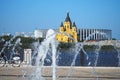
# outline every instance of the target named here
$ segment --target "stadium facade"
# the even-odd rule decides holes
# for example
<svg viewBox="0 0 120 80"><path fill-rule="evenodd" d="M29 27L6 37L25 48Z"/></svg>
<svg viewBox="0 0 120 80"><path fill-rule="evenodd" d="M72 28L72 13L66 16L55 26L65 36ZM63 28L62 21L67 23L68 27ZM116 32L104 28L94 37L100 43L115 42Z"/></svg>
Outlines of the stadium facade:
<svg viewBox="0 0 120 80"><path fill-rule="evenodd" d="M80 37L79 36L80 41L83 41L87 39L88 40L111 40L112 38L112 30L106 29L77 29L77 32ZM38 29L40 30L36 30L34 31L34 35L36 38L40 37L45 38L46 36L46 31L47 33L48 29ZM60 30L57 29L53 29L57 32Z"/></svg>
<svg viewBox="0 0 120 80"><path fill-rule="evenodd" d="M79 37L80 35L80 41L87 40L111 40L112 38L112 31L108 29L78 29L78 32L77 30Z"/></svg>

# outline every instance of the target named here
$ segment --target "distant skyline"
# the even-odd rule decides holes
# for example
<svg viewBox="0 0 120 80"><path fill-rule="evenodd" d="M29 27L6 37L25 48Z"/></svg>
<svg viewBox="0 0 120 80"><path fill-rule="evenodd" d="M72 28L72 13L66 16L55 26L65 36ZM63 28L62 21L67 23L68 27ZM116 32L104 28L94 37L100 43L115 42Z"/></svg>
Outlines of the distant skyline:
<svg viewBox="0 0 120 80"><path fill-rule="evenodd" d="M77 27L77 28L100 29L108 29L112 30L112 37L120 40L120 0L0 0L0 35L3 33L9 33L13 34L16 32L32 32L36 29L58 29L62 21L63 22L64 22L67 12L69 12L71 20L76 23Z"/></svg>

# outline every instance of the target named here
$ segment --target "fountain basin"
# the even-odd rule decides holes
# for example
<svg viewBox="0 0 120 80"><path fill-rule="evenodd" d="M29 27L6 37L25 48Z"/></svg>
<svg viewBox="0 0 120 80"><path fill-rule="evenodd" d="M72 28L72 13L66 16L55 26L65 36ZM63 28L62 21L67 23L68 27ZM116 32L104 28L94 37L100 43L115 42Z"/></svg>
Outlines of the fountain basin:
<svg viewBox="0 0 120 80"><path fill-rule="evenodd" d="M67 80L91 80L95 79L106 80L119 80L120 78L120 67L93 67L95 68L91 67L72 67L70 76L67 77ZM32 76L33 78L34 74L33 75L31 74L35 71L36 67L34 66L27 66L23 65L20 67L10 67L12 66L4 67L0 67L0 80L30 80ZM65 80L71 67L67 66L58 66L57 69L57 79L61 80ZM43 71L42 76L47 80L52 80L52 67L50 66L44 66L42 69L42 73Z"/></svg>

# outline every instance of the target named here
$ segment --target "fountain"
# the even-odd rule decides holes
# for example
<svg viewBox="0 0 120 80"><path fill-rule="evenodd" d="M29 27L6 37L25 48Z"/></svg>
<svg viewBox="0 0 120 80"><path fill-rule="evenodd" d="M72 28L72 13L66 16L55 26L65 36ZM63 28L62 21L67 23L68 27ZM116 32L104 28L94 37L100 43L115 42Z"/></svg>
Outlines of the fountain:
<svg viewBox="0 0 120 80"><path fill-rule="evenodd" d="M58 65L60 60L60 58L59 60L61 54L59 50L57 50L58 48L59 42L57 42L55 38L56 38L56 32L54 30L50 29L51 30L48 30L46 37L41 43L37 42L33 45L35 45L35 50L33 56L35 56L35 65L31 67L30 67L31 71L29 74L29 69L27 69L29 66L27 66L23 68L21 68L22 71L20 72L22 76L22 78L23 80L27 78L29 80L46 80L45 76L43 75L45 70L47 72L45 69L46 69L45 62L46 60L49 63L51 63L50 70L47 71L51 71L52 76L46 75L53 78L51 79L54 80L59 80L59 78L64 77L65 80L69 80L69 79L73 72L74 73L76 60L78 55L82 54L81 51L82 51L84 55L85 53L85 58L87 62L85 66L92 66L92 72L89 72L89 74L92 74L92 77L96 78L96 80L98 80L100 75L96 70L96 68L98 64L100 54L99 53L101 49L102 45L101 46L102 42L100 41L95 43L94 45L96 45L95 50L94 48L95 55L95 59L94 63L90 62L90 57L88 53L84 48L84 45L86 45L88 39L89 39L96 34L105 35L107 37L104 33L97 32L97 31L88 36L84 41L85 42L79 43L75 43L75 44L72 48L73 53L72 56L73 54L73 59L68 69L67 67L69 66L61 67L61 70L65 68L66 68L65 71L67 70L66 75L63 76L57 75L58 73L58 71L60 69ZM117 50L118 54L118 66L120 66L120 56L119 52L120 54L119 46L118 44L114 44L114 48ZM20 43L20 38L18 38L12 49L13 53L14 51L14 50L16 46L16 45ZM51 59L47 58L48 55ZM80 70L79 67L76 68L79 69L80 72L81 69ZM8 43L4 44L6 45L7 44L8 46ZM4 51L4 48L1 50ZM89 76L88 74L85 76ZM78 75L77 73L79 72L77 72L76 75ZM58 74L63 74L62 73L60 73ZM34 59L34 57L31 58ZM87 68L87 69L91 70L88 68ZM64 72L63 75L64 74L65 74ZM89 77L91 78L91 76ZM52 67L52 70L51 69Z"/></svg>
<svg viewBox="0 0 120 80"><path fill-rule="evenodd" d="M42 74L42 68L44 65L44 61L47 55L48 54L50 54L48 52L50 48L52 51L52 59L53 73L53 77L52 75L53 78L51 79L56 80L56 66L57 68L56 61L56 50L58 42L55 40L56 33L51 29L49 30L48 31L46 37L46 38L41 44L38 48L39 48L38 51L38 53L36 59L36 67L37 67L34 74L37 75L32 79L34 80L38 80L43 79Z"/></svg>
<svg viewBox="0 0 120 80"><path fill-rule="evenodd" d="M15 48L19 45L23 45L20 43L21 39L19 38L17 38L14 44L10 43L15 39L15 36L13 37L8 41L6 41L4 45L3 46L3 47L0 52L0 56L2 52L3 54L4 55L6 55L4 53L6 52L4 52L5 48L9 49L12 45L12 52L10 52L10 59L8 60L8 58L6 56L3 56L7 62L8 64L8 61L13 59L19 59L17 58L21 59L17 56L18 57L13 57L14 54L18 54L15 52ZM4 39L0 40L4 42L5 40ZM11 61L10 62L11 64Z"/></svg>
<svg viewBox="0 0 120 80"><path fill-rule="evenodd" d="M51 49L52 53L52 68L53 66L52 75L52 80L57 80L57 76L56 73L57 75L56 71L57 73L56 69L57 71L56 59L57 53L56 48L57 50L58 43L55 39L55 33L54 31L50 29L51 30L48 30L46 37L46 38L41 44L39 47L37 56L36 61L36 65L37 67L35 72L34 74L38 77L34 77L33 80L36 80L43 79L42 74L42 68L44 65L44 61L48 53L49 49ZM106 34L102 33L95 31L97 32L95 32L88 36L84 42L82 43L76 43L75 45L74 52L75 54L73 60L71 64L71 68L69 69L68 74L65 80L68 80L68 77L71 75L72 71L72 67L75 66L75 62L78 55L81 50L82 50L85 55L87 56L87 61L89 58L89 57L87 53L84 49L83 47L86 43L89 38L96 34L104 35ZM101 42L99 42L95 45L97 45L95 50L96 56L96 60L95 60L92 73L97 76L97 74L94 68L95 66L96 68L98 60L99 54L99 52L101 48ZM92 63L90 62L87 64L89 65Z"/></svg>

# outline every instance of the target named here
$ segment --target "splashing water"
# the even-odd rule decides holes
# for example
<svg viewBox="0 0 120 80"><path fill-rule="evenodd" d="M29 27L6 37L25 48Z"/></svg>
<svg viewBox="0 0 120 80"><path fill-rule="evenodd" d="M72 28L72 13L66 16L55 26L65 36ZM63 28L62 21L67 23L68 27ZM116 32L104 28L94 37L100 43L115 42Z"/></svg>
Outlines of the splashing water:
<svg viewBox="0 0 120 80"><path fill-rule="evenodd" d="M52 30L50 30L52 29L48 30L46 37L46 38L41 44L40 43L38 48L37 50L38 54L37 52L36 62L36 64L35 62L36 68L35 73L33 73L34 77L32 77L32 80L44 80L44 77L42 76L43 70L42 70L44 66L44 62L47 56L47 54L51 54L49 52L50 50L52 54L51 58L52 56L52 80L57 80L57 66L56 62L57 64L56 58L57 60L57 49L58 43L55 38L56 37L56 33ZM95 35L95 34L106 35L103 33L101 33L97 31L93 33L86 38L83 43L75 43L75 45L74 52L75 52L73 60L71 64L71 67L68 72L67 76L65 80L68 80L68 77L71 75L72 71L72 67L75 66L75 62L78 55L78 54L82 54L79 52L82 51L86 56L87 61L89 58L89 57L86 51L85 51L83 46L86 44L87 40L91 39L89 38ZM98 76L96 72L94 67L98 66L97 65L98 60L99 56L99 52L101 48L101 43L99 42L95 45L99 46L95 49L96 57L96 59L94 65L92 73L97 77L97 80L98 80ZM90 62L87 64L90 65ZM70 38L72 37L68 35ZM74 40L73 37L72 40Z"/></svg>
<svg viewBox="0 0 120 80"><path fill-rule="evenodd" d="M68 80L68 78L71 74L72 72L72 68L75 64L75 63L77 56L81 50L82 50L85 55L86 55L86 58L88 61L89 57L87 53L84 49L83 46L86 44L87 40L88 40L93 36L96 34L103 35L105 35L106 38L108 36L104 33L97 31L91 34L87 37L86 38L83 43L76 43L75 46L75 54L73 60L71 64L71 68L69 69L68 74L65 80ZM98 66L97 65L98 60L99 56L99 52L101 48L101 42L98 42L97 47L95 50L96 55L96 59L94 64L92 74L94 74L97 78L97 80L98 80L98 76L96 72L94 67ZM92 63L90 62L87 64L89 65ZM81 54L81 53L80 52L80 54Z"/></svg>
<svg viewBox="0 0 120 80"><path fill-rule="evenodd" d="M52 73L53 71L52 79L55 80L56 80L56 70L57 66L56 63L56 50L58 43L55 38L56 36L55 32L51 29L49 30L48 31L46 37L46 38L41 44L39 47L38 52L36 59L36 67L37 67L34 74L36 76L32 78L34 79L32 80L44 80L44 78L42 76L42 68L44 65L44 61L48 53L49 49L52 49L52 66L53 68Z"/></svg>
<svg viewBox="0 0 120 80"><path fill-rule="evenodd" d="M17 46L18 45L23 45L21 44L21 40L22 39L18 38L13 46L12 51L10 57L10 59L12 59L12 55L16 54L15 49Z"/></svg>
<svg viewBox="0 0 120 80"><path fill-rule="evenodd" d="M118 67L120 67L120 41L117 41L117 42L113 44L113 45L115 49L116 51L117 49L118 57L117 55L118 61Z"/></svg>
<svg viewBox="0 0 120 80"><path fill-rule="evenodd" d="M15 53L15 49L18 45L23 45L21 44L21 39L20 38L17 38L17 40L15 41L15 44L11 44L13 40L16 38L16 36L13 36L10 40L5 42L5 44L3 46L5 47L2 48L0 52L0 56L2 52L4 52L7 46L8 47L8 50L11 46L14 46L12 47L12 52L10 52L10 60L12 60L13 57L13 54L17 54ZM6 56L5 57L8 62L8 58ZM5 41L4 39L2 41ZM11 62L11 61L10 62Z"/></svg>
<svg viewBox="0 0 120 80"><path fill-rule="evenodd" d="M72 67L75 66L75 61L77 57L77 55L78 55L80 50L82 49L81 44L77 43L76 42L75 48L75 52L74 50L75 54L75 55L72 62L69 70L67 76L65 80L68 80L68 77L71 75L72 71Z"/></svg>
<svg viewBox="0 0 120 80"><path fill-rule="evenodd" d="M2 51L3 53L5 49L8 45L10 47L11 46L11 42L15 39L15 36L13 37L8 41L5 42L4 46L0 52L1 55ZM4 40L3 39L3 41L4 41Z"/></svg>

